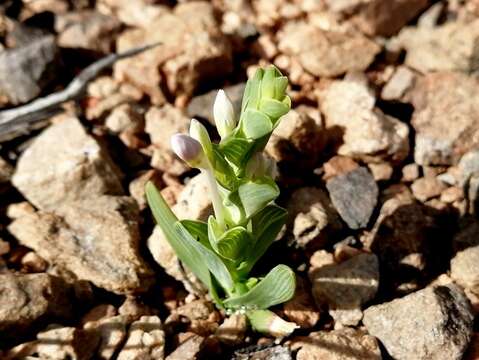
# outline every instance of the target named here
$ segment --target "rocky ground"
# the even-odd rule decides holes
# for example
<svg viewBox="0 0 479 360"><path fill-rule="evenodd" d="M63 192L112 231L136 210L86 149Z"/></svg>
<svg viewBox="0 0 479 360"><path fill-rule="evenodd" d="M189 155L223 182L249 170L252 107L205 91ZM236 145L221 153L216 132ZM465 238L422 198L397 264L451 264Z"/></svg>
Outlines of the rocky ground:
<svg viewBox="0 0 479 360"><path fill-rule="evenodd" d="M282 359L479 359L479 1L473 0L219 0L205 1L117 0L7 0L0 4L0 107L12 108L63 88L80 70L106 54L160 41L162 45L132 58L121 60L90 84L83 100L65 103L63 111L28 134L0 143L0 358L5 359ZM180 218L205 219L212 211L203 179L177 159L169 148L169 137L176 132L185 132L192 116L211 124L215 89L224 88L235 104L240 103L245 80L258 65L275 64L291 81L289 91L294 107L275 131L266 150L280 165L281 204L290 211L287 226L257 270L259 275L281 261L297 272L298 288L294 299L272 310L301 326L288 339L275 339L249 331L243 315L224 316L205 296L201 285L180 263L154 224L144 198L144 183L154 181Z"/></svg>

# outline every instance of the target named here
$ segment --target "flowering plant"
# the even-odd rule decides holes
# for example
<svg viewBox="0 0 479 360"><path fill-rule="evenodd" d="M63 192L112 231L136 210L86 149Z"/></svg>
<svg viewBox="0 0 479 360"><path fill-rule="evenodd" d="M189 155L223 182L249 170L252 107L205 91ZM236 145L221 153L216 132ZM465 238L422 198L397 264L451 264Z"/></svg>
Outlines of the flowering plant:
<svg viewBox="0 0 479 360"><path fill-rule="evenodd" d="M288 81L274 66L263 69L258 69L253 78L248 80L243 97L239 121L235 116L233 107L223 90L219 91L213 108L215 122L221 138L219 144L212 143L206 129L195 118L191 122L189 135L177 134L172 137L171 144L175 153L191 166L200 169L208 179L214 212L207 222L188 220L178 220L152 183L146 184L146 195L156 221L179 258L205 285L217 306L231 313L236 311L245 313L255 329L277 335L287 335L295 328L295 324L286 322L267 309L272 306L290 300L295 293L295 274L287 265L277 265L264 278L250 277L251 270L275 239L285 222L286 210L273 203L280 193L274 179L277 164L262 153L273 130L278 124L281 117L289 111L291 104L290 98L285 94Z"/></svg>

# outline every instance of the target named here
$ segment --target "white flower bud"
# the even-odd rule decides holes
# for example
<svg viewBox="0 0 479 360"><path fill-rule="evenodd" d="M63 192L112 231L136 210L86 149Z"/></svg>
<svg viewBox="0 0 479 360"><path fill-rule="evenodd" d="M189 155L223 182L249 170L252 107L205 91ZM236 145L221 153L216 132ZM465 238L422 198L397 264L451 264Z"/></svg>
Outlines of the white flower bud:
<svg viewBox="0 0 479 360"><path fill-rule="evenodd" d="M191 166L197 166L201 163L204 156L203 150L200 143L189 135L181 134L176 134L171 137L171 145L172 149L176 155Z"/></svg>
<svg viewBox="0 0 479 360"><path fill-rule="evenodd" d="M236 123L233 105L223 90L219 90L216 97L214 104L213 109L214 118L218 132L223 139L230 134L234 129L236 127Z"/></svg>

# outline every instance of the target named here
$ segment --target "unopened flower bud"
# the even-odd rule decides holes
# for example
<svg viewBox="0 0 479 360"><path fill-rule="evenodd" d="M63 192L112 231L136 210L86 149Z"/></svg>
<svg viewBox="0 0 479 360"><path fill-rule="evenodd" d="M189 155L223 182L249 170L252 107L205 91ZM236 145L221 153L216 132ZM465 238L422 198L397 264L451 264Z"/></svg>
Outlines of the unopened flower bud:
<svg viewBox="0 0 479 360"><path fill-rule="evenodd" d="M171 137L171 146L175 154L180 158L191 166L195 167L199 166L202 162L204 155L203 150L200 143L189 135L181 134L176 134Z"/></svg>
<svg viewBox="0 0 479 360"><path fill-rule="evenodd" d="M219 90L216 97L214 104L213 109L214 118L218 132L223 139L230 134L234 129L236 127L236 123L233 105L223 90Z"/></svg>

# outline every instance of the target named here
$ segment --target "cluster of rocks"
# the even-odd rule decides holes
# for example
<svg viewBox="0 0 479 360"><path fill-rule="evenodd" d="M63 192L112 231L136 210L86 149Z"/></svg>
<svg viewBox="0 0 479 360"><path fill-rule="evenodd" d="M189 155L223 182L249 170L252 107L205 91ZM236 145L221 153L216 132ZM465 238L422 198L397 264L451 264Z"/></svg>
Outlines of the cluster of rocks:
<svg viewBox="0 0 479 360"><path fill-rule="evenodd" d="M199 358L266 359L476 359L479 355L479 151L479 51L479 5L478 1L374 0L310 0L117 1L24 0L0 5L0 108L22 105L69 83L72 74L92 60L112 52L155 43L160 45L135 57L122 60L89 84L82 101L65 104L63 114L47 119L48 127L34 134L0 144L0 359L194 359ZM179 219L206 220L212 211L205 179L187 167L168 147L171 134L187 132L191 117L198 118L211 130L216 88L223 87L239 112L246 79L257 67L272 63L289 77L293 109L283 117L264 150L279 163L280 204L289 210L286 225L264 261L266 269L280 260L294 268L298 276L296 296L273 310L301 328L282 342L250 332L245 315L227 315L214 307L202 285L188 269L183 267L147 209L144 187L149 180L155 183Z"/></svg>

